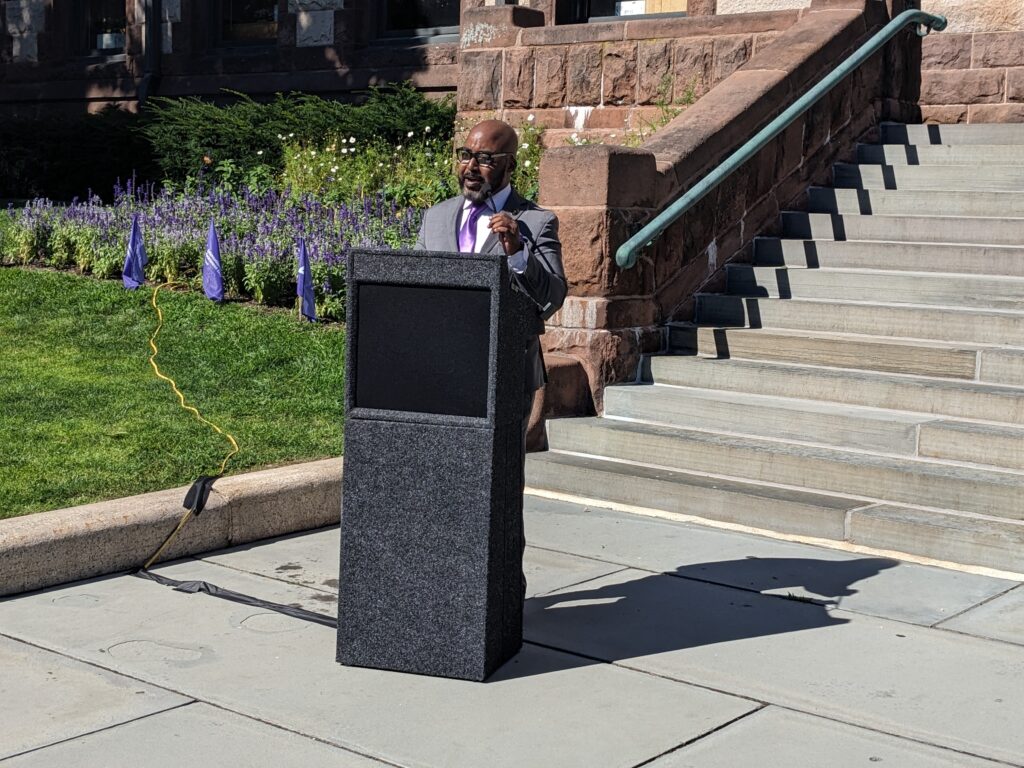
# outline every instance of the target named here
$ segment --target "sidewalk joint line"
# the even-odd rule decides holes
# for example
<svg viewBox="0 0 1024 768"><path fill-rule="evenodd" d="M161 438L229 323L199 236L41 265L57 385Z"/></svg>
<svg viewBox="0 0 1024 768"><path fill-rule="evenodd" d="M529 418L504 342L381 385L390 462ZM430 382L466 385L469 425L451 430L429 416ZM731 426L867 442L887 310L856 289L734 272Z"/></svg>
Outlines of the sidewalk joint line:
<svg viewBox="0 0 1024 768"><path fill-rule="evenodd" d="M635 765L633 768L642 768L649 765L659 759L682 750L691 745L725 729L738 722L760 712L771 705L767 704L762 704L757 707L717 726L651 758Z"/></svg>

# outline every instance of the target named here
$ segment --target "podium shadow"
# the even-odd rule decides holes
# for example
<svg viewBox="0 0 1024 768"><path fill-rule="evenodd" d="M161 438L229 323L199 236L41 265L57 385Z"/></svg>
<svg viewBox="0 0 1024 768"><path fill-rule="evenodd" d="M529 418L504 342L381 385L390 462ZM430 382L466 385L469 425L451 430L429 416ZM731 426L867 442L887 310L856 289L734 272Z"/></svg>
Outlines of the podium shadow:
<svg viewBox="0 0 1024 768"><path fill-rule="evenodd" d="M673 571L634 578L636 571L625 571L600 578L573 589L527 598L524 610L524 638L527 642L567 652L562 670L590 663L614 662L745 639L820 629L845 624L850 620L833 615L829 609L838 606L842 598L858 592L851 586L899 563L882 557L838 561L796 558L749 558L681 566ZM512 660L494 675L498 680L556 671L549 663L536 672ZM788 586L800 591L786 593Z"/></svg>

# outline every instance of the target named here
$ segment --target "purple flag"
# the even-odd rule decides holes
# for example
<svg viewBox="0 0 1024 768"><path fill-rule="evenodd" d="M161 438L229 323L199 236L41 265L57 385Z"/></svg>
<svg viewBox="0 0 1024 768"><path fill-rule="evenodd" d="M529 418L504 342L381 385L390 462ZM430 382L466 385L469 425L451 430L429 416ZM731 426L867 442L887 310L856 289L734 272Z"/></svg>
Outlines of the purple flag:
<svg viewBox="0 0 1024 768"><path fill-rule="evenodd" d="M204 292L207 298L217 302L223 301L224 296L222 271L218 237L214 222L211 217L202 270L202 282Z"/></svg>
<svg viewBox="0 0 1024 768"><path fill-rule="evenodd" d="M315 300L312 275L307 251L304 239L300 237L298 243L298 258L297 295L300 300L300 311L302 315L312 322L316 320Z"/></svg>
<svg viewBox="0 0 1024 768"><path fill-rule="evenodd" d="M138 221L138 214L134 214L132 222L132 226L123 269L123 285L130 290L135 290L145 282L144 268L148 261L142 236Z"/></svg>

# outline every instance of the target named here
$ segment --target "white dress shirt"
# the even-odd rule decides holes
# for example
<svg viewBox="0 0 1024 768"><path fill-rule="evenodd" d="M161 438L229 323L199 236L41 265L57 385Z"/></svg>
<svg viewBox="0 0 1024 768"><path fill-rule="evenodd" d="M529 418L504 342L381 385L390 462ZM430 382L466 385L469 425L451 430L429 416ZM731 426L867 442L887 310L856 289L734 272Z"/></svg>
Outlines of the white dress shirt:
<svg viewBox="0 0 1024 768"><path fill-rule="evenodd" d="M493 211L502 211L511 193L511 185L509 184L492 196L477 221L476 228L476 236L474 252L479 253L491 232L489 225ZM525 273L528 258L525 245L518 253L508 256L508 262L510 269L519 274ZM465 199L461 221L465 221L473 204L471 201Z"/></svg>

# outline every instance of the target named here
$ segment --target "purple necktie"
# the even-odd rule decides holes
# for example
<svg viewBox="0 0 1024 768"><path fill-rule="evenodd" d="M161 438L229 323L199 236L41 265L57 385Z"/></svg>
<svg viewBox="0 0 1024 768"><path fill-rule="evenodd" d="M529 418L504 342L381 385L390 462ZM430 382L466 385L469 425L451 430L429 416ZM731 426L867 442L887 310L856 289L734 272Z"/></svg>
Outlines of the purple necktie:
<svg viewBox="0 0 1024 768"><path fill-rule="evenodd" d="M458 239L458 243L460 252L466 252L470 253L475 252L477 223L479 218L486 207L482 204L472 203L468 211L468 215L464 210L464 220L460 228Z"/></svg>

